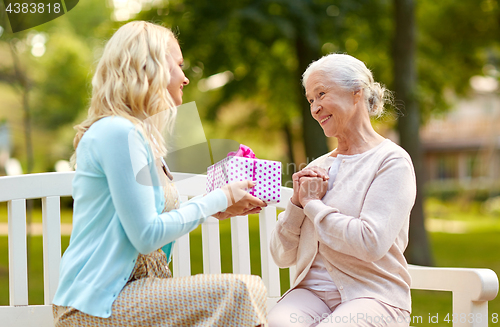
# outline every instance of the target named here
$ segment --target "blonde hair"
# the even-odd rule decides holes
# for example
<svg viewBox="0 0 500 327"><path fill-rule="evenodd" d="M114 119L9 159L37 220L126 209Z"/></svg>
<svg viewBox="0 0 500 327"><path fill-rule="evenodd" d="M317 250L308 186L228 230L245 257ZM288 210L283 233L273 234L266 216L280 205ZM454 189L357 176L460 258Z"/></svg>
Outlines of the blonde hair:
<svg viewBox="0 0 500 327"><path fill-rule="evenodd" d="M334 53L325 56L311 63L303 74L302 83L305 88L309 76L314 72L321 72L325 78L345 89L351 91L357 91L363 88L365 101L368 111L371 116L381 116L384 111L384 103L392 103L392 93L379 83L374 81L373 75L363 62L356 58L346 54L340 54Z"/></svg>
<svg viewBox="0 0 500 327"><path fill-rule="evenodd" d="M87 119L75 127L77 132L73 142L75 150L84 134L92 124L102 118L110 116L121 116L131 121L144 136L158 157L166 155L165 141L161 132L165 127L172 123L176 113L175 104L167 88L171 78L170 67L167 56L170 56L170 44L177 41L171 30L165 27L142 21L134 21L124 25L117 30L107 43L92 80L92 97ZM76 163L76 150L72 157L72 162Z"/></svg>

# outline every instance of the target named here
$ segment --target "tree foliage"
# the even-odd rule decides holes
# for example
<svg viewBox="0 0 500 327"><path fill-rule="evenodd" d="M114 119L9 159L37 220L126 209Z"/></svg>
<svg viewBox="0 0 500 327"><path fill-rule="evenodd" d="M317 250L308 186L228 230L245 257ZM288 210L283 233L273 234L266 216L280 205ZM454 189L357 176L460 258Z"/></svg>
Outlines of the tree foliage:
<svg viewBox="0 0 500 327"><path fill-rule="evenodd" d="M179 31L181 43L185 57L193 61L187 76L195 83L202 78L228 70L234 73L234 80L215 92L205 93L202 100L196 99L204 104L204 118L213 122L223 106L238 99L255 102L256 120L245 121L245 128L262 128L261 120L268 120L267 129L283 130L282 134L287 140L289 158L284 160L299 163L308 157L309 161L327 151L325 137L320 127L311 117L301 84L301 75L310 63L324 54L334 51L349 52L368 61L375 71L386 78L390 62L372 58L389 58L390 20L384 12L388 4L384 1L379 2L360 0L347 2L339 1L316 1L308 0L278 1L263 0L251 1L240 0L211 3L202 3L194 1L170 1L162 9L155 8L141 14L138 18L153 21L161 21ZM301 143L305 156L293 158L293 143ZM187 97L198 92L187 89Z"/></svg>
<svg viewBox="0 0 500 327"><path fill-rule="evenodd" d="M0 83L10 85L22 102L25 113L25 126L27 117L33 120L33 144L35 159L35 170L51 170L55 161L68 158L71 153L67 144L71 144L71 137L60 138L59 135L70 135L59 130L71 127L78 115L86 110L88 104L91 69L94 58L93 51L103 44L110 30L110 9L100 0L89 0L79 4L75 9L57 19L28 30L16 33L10 31L6 15L0 15L0 25L3 31L0 40ZM45 52L39 57L34 56L32 51L37 38L42 41ZM24 146L23 142L17 142L14 151L17 156L25 151L19 151ZM0 100L0 115L5 116L7 109ZM52 142L46 141L50 134L57 139ZM18 74L15 69L14 59L17 60Z"/></svg>
<svg viewBox="0 0 500 327"><path fill-rule="evenodd" d="M490 64L498 68L500 56L498 49L500 28L499 24L500 10L497 0L486 0L476 1L472 0L460 1L445 0L441 1L424 0L418 1L417 8L418 47L417 57L419 81L418 100L422 106L422 122L427 121L433 113L438 113L448 110L451 104L446 95L446 91L450 91L462 96L466 95L469 90L469 80L471 76L484 74L484 66Z"/></svg>
<svg viewBox="0 0 500 327"><path fill-rule="evenodd" d="M193 84L202 78L228 70L234 74L234 80L218 90L201 94L194 85L186 89L187 99L196 99L207 121L215 121L221 109L235 101L252 102L250 117L242 129L260 129L289 130L294 143L304 143L301 121L308 117L299 80L304 68L299 55L306 53L309 62L328 52L346 52L363 60L374 73L376 79L392 87L391 39L394 32L393 5L389 0L326 1L322 0L248 0L205 2L191 0L155 1L156 6L142 12L135 18L164 23L177 29L185 54L191 65L187 73ZM424 122L434 112L448 109L444 90L452 90L462 95L468 90L468 78L474 74L480 74L485 63L498 64L498 24L499 8L497 0L434 1L422 0L417 5L418 46L417 50L418 96ZM71 120L77 112L84 110L88 95L88 86L91 74L89 66L96 58L90 51L103 46L104 42L120 24L109 20L111 11L101 0L89 0L78 4L76 8L58 19L32 29L49 35L46 55L30 67L40 88L36 90L35 111L42 122L51 127ZM12 72L5 68L0 73L0 81L14 84ZM7 29L1 39L15 38L22 42L28 34L8 35ZM4 26L6 16L1 17Z"/></svg>
<svg viewBox="0 0 500 327"><path fill-rule="evenodd" d="M375 79L395 90L401 90L402 84L415 77L409 100L397 104L400 110L396 116L405 114L405 105L418 108L412 119L424 123L432 114L448 110L450 106L449 93L465 95L469 89L469 77L478 74L489 74L498 77L500 52L498 36L500 31L500 11L498 0L420 0L416 2L415 76L395 78L393 38L396 32L394 0L224 0L218 1L171 0L157 1L134 18L166 24L177 31L186 62L186 73L191 82L185 93L186 102L195 100L205 122L211 123L214 136L225 137L221 132L261 135L260 142L269 147L277 143L285 145L287 157L275 158L298 164L327 152L325 138L319 126L311 118L300 81L301 75L309 63L330 52L344 52L363 60L374 73ZM49 129L70 123L87 108L92 63L99 57L99 50L120 24L109 19L111 11L102 0L81 1L76 8L58 19L33 29L48 34L47 53L39 60L20 50L29 47L28 31L14 35L5 29L0 41L12 42L19 51L33 94L32 105L37 122ZM232 72L233 80L216 90L203 92L196 87L197 83L212 75L226 71ZM22 85L11 66L2 62L0 66L0 82L16 86ZM418 138L418 123L415 128L404 139ZM232 121L222 121L221 116L232 112ZM0 17L0 25L5 26L5 15ZM408 40L402 38L398 41L404 46Z"/></svg>
<svg viewBox="0 0 500 327"><path fill-rule="evenodd" d="M53 129L69 123L73 123L78 114L87 106L90 98L89 81L91 68L90 61L92 57L90 49L80 40L70 35L58 33L60 34L53 34L47 44L48 52L37 62L44 68L39 73L38 81L33 103L34 117L38 123L43 125L48 128Z"/></svg>

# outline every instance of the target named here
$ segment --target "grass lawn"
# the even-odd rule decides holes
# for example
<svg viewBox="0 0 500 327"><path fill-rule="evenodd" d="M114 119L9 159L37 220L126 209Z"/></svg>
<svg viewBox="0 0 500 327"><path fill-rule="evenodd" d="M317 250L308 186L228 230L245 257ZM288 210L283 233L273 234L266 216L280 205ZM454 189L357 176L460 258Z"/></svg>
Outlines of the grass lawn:
<svg viewBox="0 0 500 327"><path fill-rule="evenodd" d="M500 259L498 248L500 233L500 221L487 217L482 217L479 222L467 219L474 228L471 227L469 232L464 234L453 234L438 232L430 232L430 238L436 266L461 267L490 268L500 275ZM449 324L443 321L447 313L451 313L451 292L412 291L413 303L413 326L429 326L429 318L438 315L440 323L432 323L433 326L449 326ZM32 237L29 276L29 304L43 304L43 296L42 241L42 237ZM0 236L0 305L8 305L8 265L7 236ZM260 255L258 221L257 216L252 216L249 224L251 241L250 248L252 268L252 273L260 276ZM222 256L222 272L232 272L230 229L230 223L229 220L220 223ZM202 273L201 227L197 229L191 233L191 262L193 274ZM490 315L489 320L492 326L491 317L493 313L500 314L500 298L490 302L489 309ZM281 289L283 293L289 286L288 270L281 270ZM64 250L69 242L69 237L65 236L61 239ZM71 213L63 213L63 217L70 217ZM35 212L33 220L38 220ZM447 217L438 217L443 220ZM0 222L2 213L0 210ZM62 218L66 220L71 218Z"/></svg>

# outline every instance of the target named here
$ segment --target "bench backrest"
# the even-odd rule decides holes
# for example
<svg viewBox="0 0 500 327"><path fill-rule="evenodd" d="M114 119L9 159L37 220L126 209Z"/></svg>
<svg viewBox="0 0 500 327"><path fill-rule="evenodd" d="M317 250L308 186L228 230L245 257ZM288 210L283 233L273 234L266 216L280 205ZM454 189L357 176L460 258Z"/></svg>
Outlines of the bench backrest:
<svg viewBox="0 0 500 327"><path fill-rule="evenodd" d="M71 196L74 171L65 173L46 173L4 177L0 177L0 202L7 202L8 210L9 291L9 306L0 306L0 320L3 326L53 326L52 319L51 302L58 286L59 270L61 255L60 197ZM28 305L28 284L26 203L26 199L41 199L43 226L44 305ZM282 203L286 203L292 194L292 189L282 188L281 204L266 207L259 215L260 244L262 277L268 291L268 306L272 306L280 296L280 288L279 269L270 256L269 247L270 236L276 222L277 209L284 209ZM231 217L231 234L233 273L250 274L250 249L248 216ZM219 221L211 216L202 226L203 273L221 273L221 263L219 235ZM206 176L180 173L173 173L182 201L205 192ZM191 275L189 235L185 235L176 242L173 255L173 277L187 276Z"/></svg>
<svg viewBox="0 0 500 327"><path fill-rule="evenodd" d="M61 256L60 197L65 196L71 196L73 172L67 173L51 173L24 175L0 178L0 202L7 202L8 210L8 244L9 266L9 306L0 306L0 320L3 326L53 326L52 320L51 302L58 285L59 267ZM43 231L43 262L44 284L44 306L28 306L27 236L26 199L41 199L42 203Z"/></svg>

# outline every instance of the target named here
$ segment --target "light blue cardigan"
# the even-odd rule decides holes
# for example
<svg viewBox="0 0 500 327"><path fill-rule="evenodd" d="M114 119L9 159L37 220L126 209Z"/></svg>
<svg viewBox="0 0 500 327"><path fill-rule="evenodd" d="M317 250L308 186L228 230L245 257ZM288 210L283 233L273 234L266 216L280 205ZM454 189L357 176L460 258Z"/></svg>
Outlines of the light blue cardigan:
<svg viewBox="0 0 500 327"><path fill-rule="evenodd" d="M176 239L194 229L209 216L227 208L227 198L220 189L182 204L180 209L161 214L165 203L162 187L158 186L158 177L151 149L132 123L124 118L115 116L104 118L94 123L84 135L77 148L77 167L73 183L74 211L72 232L69 245L61 260L59 285L53 301L56 305L73 307L87 314L104 318L111 316L112 304L125 285L133 269L139 253L147 254L162 247L170 261L173 244Z"/></svg>

